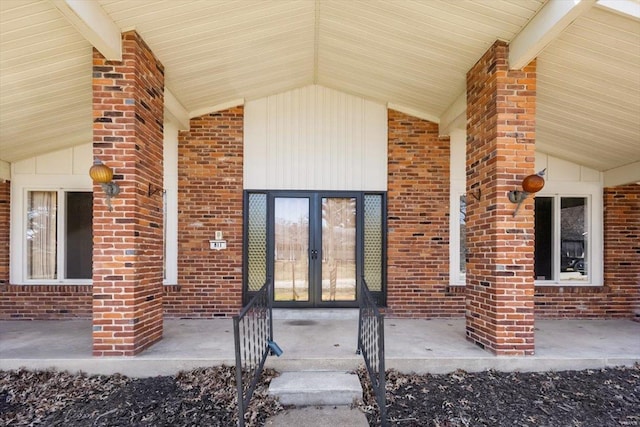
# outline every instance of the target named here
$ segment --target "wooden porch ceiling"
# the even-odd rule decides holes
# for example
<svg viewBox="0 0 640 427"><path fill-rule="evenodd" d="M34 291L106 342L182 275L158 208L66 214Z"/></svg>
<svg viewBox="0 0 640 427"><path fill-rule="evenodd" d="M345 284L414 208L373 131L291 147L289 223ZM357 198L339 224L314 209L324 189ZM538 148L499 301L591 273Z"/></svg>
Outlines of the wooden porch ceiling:
<svg viewBox="0 0 640 427"><path fill-rule="evenodd" d="M118 59L120 32L136 29L166 67L167 112L184 125L191 117L314 83L372 100L440 124L443 133L465 125L465 74L496 39L507 40L511 46L510 65L517 68L538 57L537 147L546 153L602 171L611 184L640 181L640 0L491 0L447 1L429 0L375 1L341 0L204 0L182 1L144 0L4 0L0 2L0 162L4 165L27 157L91 141L91 47L96 46L106 57Z"/></svg>

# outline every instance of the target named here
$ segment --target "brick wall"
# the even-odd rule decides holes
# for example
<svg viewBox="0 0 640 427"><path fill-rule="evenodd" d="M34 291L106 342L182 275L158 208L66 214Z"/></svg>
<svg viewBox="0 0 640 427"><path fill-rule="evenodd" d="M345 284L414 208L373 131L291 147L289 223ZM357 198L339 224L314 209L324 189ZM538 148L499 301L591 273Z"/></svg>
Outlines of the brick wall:
<svg viewBox="0 0 640 427"><path fill-rule="evenodd" d="M0 285L0 320L64 320L80 318L89 319L92 314L92 285Z"/></svg>
<svg viewBox="0 0 640 427"><path fill-rule="evenodd" d="M10 194L10 181L0 179L0 287L9 283L9 265L10 259L9 255L10 241L10 203L11 199ZM0 307L0 313L3 311ZM0 298L0 304L2 304L1 300Z"/></svg>
<svg viewBox="0 0 640 427"><path fill-rule="evenodd" d="M536 317L562 318L634 318L640 321L640 184L631 184L623 186L604 189L604 286L590 287L536 287Z"/></svg>
<svg viewBox="0 0 640 427"><path fill-rule="evenodd" d="M533 172L535 160L535 61L521 71L508 70L508 46L502 42L496 42L467 74L467 191L479 197L467 197L467 246L468 252L466 293L467 301L467 338L498 355L519 355L534 354L534 310L533 247L534 229L532 200L526 200L517 216L511 216L515 206L508 201L507 195L509 191L520 187L522 179Z"/></svg>
<svg viewBox="0 0 640 427"><path fill-rule="evenodd" d="M162 188L163 166L163 141L164 75L163 67L136 32L123 33L123 62L106 61L94 48L93 67L93 155L115 170L114 181L120 185L121 192L113 201L113 212L106 208L104 193L99 185L94 185L93 272L93 353L97 356L134 355L160 339L162 335L163 210L161 194L148 195L149 184Z"/></svg>
<svg viewBox="0 0 640 427"><path fill-rule="evenodd" d="M388 257L388 314L400 317L444 317L459 316L464 313L464 295L449 291L449 219L450 157L449 138L439 138L438 125L392 110L388 110Z"/></svg>
<svg viewBox="0 0 640 427"><path fill-rule="evenodd" d="M165 315L172 317L197 317L202 318L234 315L241 309L242 292L243 150L243 107L237 107L191 119L189 131L179 133L178 196L178 286L166 287L164 303ZM221 231L227 243L227 249L218 251L209 248L209 240L215 238L215 231Z"/></svg>

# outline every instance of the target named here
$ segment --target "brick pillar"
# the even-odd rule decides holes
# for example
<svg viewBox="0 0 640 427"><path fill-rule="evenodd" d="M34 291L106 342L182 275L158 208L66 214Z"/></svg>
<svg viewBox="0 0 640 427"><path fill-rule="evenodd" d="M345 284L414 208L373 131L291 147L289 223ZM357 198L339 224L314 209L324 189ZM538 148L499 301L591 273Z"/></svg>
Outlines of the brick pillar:
<svg viewBox="0 0 640 427"><path fill-rule="evenodd" d="M9 253L10 229L10 181L0 179L0 285L5 285L9 283L9 264L10 260Z"/></svg>
<svg viewBox="0 0 640 427"><path fill-rule="evenodd" d="M467 246L468 252L466 294L466 331L468 339L497 355L532 355L534 351L534 229L533 198L526 199L516 217L512 216L515 206L508 199L508 191L521 188L521 180L535 171L535 103L536 65L534 61L522 70L508 70L508 45L497 41L467 74Z"/></svg>
<svg viewBox="0 0 640 427"><path fill-rule="evenodd" d="M121 187L121 193L112 200L113 211L108 211L103 190L99 185L94 185L93 312L93 356L133 356L162 338L163 325L162 319L163 269L163 204L161 192L149 195L149 184L162 189L163 165L163 112L164 74L163 67L136 32L123 33L123 62L107 61L94 48L93 63L93 155L115 170L114 180Z"/></svg>

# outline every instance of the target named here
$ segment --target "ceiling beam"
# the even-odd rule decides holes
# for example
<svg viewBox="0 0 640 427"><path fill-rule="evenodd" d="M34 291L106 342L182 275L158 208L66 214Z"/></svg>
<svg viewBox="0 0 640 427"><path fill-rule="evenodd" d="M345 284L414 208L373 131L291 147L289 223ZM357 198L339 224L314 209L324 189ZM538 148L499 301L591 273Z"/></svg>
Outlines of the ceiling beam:
<svg viewBox="0 0 640 427"><path fill-rule="evenodd" d="M441 136L448 135L455 129L461 129L466 131L466 109L467 105L466 94L466 90L461 93L443 113L440 118L439 133Z"/></svg>
<svg viewBox="0 0 640 427"><path fill-rule="evenodd" d="M122 60L122 48L121 33L120 29L111 18L96 1L78 0L51 0L54 5L71 24L75 27L77 31L95 47L106 59L120 61Z"/></svg>
<svg viewBox="0 0 640 427"><path fill-rule="evenodd" d="M550 0L518 34L510 43L509 52L509 68L514 69L521 69L527 65L543 51L545 47L561 34L573 21L586 12L595 4L597 0Z"/></svg>
<svg viewBox="0 0 640 427"><path fill-rule="evenodd" d="M623 15L627 15L635 18L640 20L640 5L637 1L629 0L598 0L597 6L611 10L615 12Z"/></svg>
<svg viewBox="0 0 640 427"><path fill-rule="evenodd" d="M640 183L640 161L608 170L603 173L604 179L604 187L612 187L634 183Z"/></svg>
<svg viewBox="0 0 640 427"><path fill-rule="evenodd" d="M173 119L176 123L180 130L188 130L190 125L189 123L190 119L188 111L184 107L168 88L164 87L164 108L165 116L169 116L169 119Z"/></svg>

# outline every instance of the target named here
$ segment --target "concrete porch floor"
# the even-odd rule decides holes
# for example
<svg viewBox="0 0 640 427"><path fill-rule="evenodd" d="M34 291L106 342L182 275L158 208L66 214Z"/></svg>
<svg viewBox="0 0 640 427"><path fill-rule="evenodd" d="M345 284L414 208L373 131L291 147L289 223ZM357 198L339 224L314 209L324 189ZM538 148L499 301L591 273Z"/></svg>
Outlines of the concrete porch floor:
<svg viewBox="0 0 640 427"><path fill-rule="evenodd" d="M504 371L530 371L591 369L640 363L640 323L627 320L536 320L536 355L524 357L497 357L465 340L465 319L409 319L385 318L386 368L408 373L445 373L460 369L471 372L492 369ZM182 370L225 364L235 364L232 319L165 319L163 339L136 357L92 358L91 320L45 321L0 321L0 370L52 368L74 372L81 371L91 374L107 374L118 373L135 377L170 375ZM351 370L362 364L362 357L355 354L357 337L357 310L312 311L274 310L274 339L285 353L279 358L270 355L266 365L280 371L309 370Z"/></svg>

